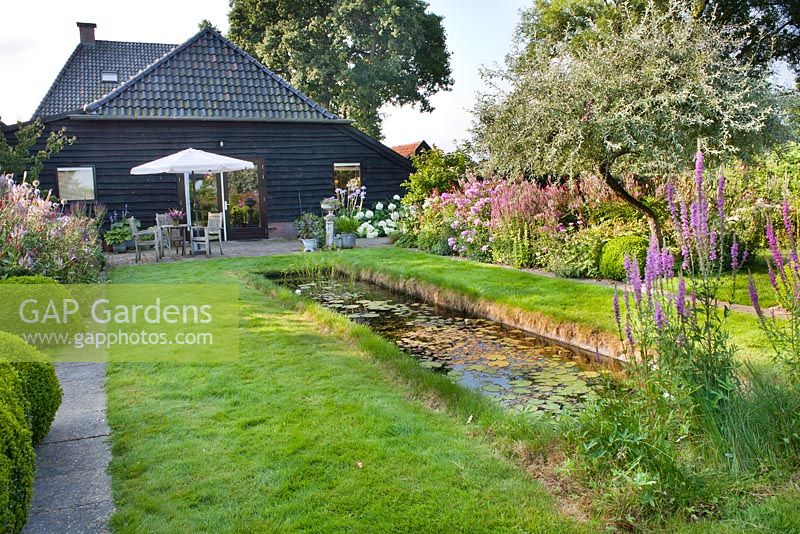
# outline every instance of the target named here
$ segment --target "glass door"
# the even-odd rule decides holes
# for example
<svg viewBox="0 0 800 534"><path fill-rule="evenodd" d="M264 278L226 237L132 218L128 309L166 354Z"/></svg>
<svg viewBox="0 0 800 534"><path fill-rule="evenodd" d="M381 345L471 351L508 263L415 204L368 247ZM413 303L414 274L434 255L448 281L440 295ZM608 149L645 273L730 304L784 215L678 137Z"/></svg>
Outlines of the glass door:
<svg viewBox="0 0 800 534"><path fill-rule="evenodd" d="M220 212L222 207L220 195L220 178L218 174L192 174L190 177L189 199L191 204L191 217L193 226L203 226L207 225L209 212Z"/></svg>
<svg viewBox="0 0 800 534"><path fill-rule="evenodd" d="M266 205L264 201L265 195L264 164L262 160L251 159L255 164L256 168L226 173L224 177L225 186L226 222L229 239L254 239L267 237Z"/></svg>

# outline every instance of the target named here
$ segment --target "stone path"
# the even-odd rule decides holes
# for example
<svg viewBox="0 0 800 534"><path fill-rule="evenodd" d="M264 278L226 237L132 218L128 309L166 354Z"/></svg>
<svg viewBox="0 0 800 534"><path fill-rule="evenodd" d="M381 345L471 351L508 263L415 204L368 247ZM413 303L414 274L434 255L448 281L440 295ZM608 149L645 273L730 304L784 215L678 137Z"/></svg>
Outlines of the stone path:
<svg viewBox="0 0 800 534"><path fill-rule="evenodd" d="M27 534L64 533L76 534L108 532L107 522L114 510L107 467L111 457L109 441L110 430L106 420L105 363L81 363L56 363L56 371L64 391L64 397L49 433L36 449L36 473L33 496L28 521L23 532Z"/></svg>

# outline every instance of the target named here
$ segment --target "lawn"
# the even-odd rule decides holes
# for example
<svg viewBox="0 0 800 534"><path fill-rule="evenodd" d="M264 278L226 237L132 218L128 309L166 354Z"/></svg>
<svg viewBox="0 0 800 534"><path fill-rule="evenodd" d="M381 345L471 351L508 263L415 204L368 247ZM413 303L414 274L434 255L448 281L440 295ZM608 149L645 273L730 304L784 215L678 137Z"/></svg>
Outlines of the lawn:
<svg viewBox="0 0 800 534"><path fill-rule="evenodd" d="M502 302L603 329L613 329L609 289L394 248L352 250L344 253L210 260L117 268L110 272L111 283L182 283L199 280L241 284L241 359L235 363L206 365L172 364L111 364L108 369L108 410L114 456L110 469L117 512L111 523L116 532L263 531L524 531L557 532L602 530L601 518L584 519L570 496L552 495L530 472L530 458L522 459L519 450L547 452L546 444L558 443L558 427L506 412L488 400L421 366L373 333L269 283L260 273L284 271L318 261L336 261L355 269L377 269L396 277L412 277L478 298ZM800 522L795 501L799 493L790 485L770 499L733 501L720 509L722 520L696 524L670 523L670 530L741 532L754 525L773 529ZM753 318L735 313L731 323L739 343L754 347L761 341Z"/></svg>
<svg viewBox="0 0 800 534"><path fill-rule="evenodd" d="M560 514L547 492L500 452L501 444L486 428L502 422L505 415L481 398L424 369L370 333L314 306L301 304L285 291L242 284L241 300L241 359L235 363L208 365L168 364L112 364L108 371L108 410L114 458L110 468L117 511L111 525L119 532L233 532L301 530L320 531L571 531L589 528ZM244 259L177 263L114 269L109 276L112 283L179 283L192 280L243 281L242 271L266 264L270 260ZM469 422L466 414L473 409L477 419Z"/></svg>

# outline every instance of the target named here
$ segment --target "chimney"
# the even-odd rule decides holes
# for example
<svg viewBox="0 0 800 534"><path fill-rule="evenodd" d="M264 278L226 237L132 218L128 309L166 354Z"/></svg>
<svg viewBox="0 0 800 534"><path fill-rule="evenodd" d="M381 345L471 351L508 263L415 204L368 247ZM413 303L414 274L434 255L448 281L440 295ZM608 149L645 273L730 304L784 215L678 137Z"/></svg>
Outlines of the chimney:
<svg viewBox="0 0 800 534"><path fill-rule="evenodd" d="M95 44L95 29L97 25L94 23L90 23L76 22L79 29L80 37L80 44Z"/></svg>

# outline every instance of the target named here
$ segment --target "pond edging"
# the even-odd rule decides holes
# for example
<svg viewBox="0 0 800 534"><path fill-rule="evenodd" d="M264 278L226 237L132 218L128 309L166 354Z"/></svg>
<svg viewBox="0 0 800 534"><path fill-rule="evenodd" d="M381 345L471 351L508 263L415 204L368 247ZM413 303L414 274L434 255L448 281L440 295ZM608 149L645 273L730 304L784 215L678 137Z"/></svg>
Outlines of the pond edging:
<svg viewBox="0 0 800 534"><path fill-rule="evenodd" d="M493 320L549 340L580 353L586 357L600 363L617 364L626 362L626 350L623 342L614 335L572 323L559 322L546 315L488 301L479 297L469 296L422 281L415 278L400 279L390 275L369 269L355 269L338 265L333 268L341 275L354 276L360 280L376 284L390 290L406 293L435 305L442 305L452 309Z"/></svg>

